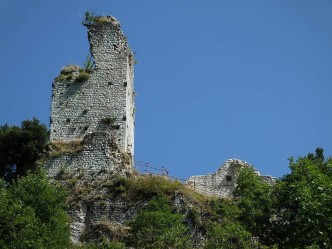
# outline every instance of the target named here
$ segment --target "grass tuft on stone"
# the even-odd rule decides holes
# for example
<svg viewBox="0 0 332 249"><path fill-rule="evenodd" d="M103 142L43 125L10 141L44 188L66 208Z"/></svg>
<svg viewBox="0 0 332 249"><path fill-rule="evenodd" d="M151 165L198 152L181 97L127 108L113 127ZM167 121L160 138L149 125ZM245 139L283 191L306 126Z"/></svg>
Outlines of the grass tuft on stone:
<svg viewBox="0 0 332 249"><path fill-rule="evenodd" d="M49 153L49 157L52 158L59 157L64 154L67 154L72 155L77 153L83 150L83 141L81 140L76 140L68 142L60 141L53 142L49 144L51 150Z"/></svg>
<svg viewBox="0 0 332 249"><path fill-rule="evenodd" d="M83 71L84 72L79 72L78 76L75 78L75 81L79 83L81 83L87 81L90 77L91 76L90 73L85 72Z"/></svg>

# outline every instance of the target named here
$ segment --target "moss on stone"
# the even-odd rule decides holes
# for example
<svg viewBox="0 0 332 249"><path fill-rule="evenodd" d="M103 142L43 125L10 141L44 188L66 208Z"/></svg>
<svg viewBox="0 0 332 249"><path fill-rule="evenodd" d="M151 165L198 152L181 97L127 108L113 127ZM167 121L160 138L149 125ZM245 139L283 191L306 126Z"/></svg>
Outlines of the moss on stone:
<svg viewBox="0 0 332 249"><path fill-rule="evenodd" d="M79 70L80 68L80 66L76 65L68 65L63 68L61 70L60 74L67 75Z"/></svg>
<svg viewBox="0 0 332 249"><path fill-rule="evenodd" d="M75 79L75 81L79 83L81 83L87 81L90 77L91 76L90 73L83 71L81 73L80 71L78 75Z"/></svg>

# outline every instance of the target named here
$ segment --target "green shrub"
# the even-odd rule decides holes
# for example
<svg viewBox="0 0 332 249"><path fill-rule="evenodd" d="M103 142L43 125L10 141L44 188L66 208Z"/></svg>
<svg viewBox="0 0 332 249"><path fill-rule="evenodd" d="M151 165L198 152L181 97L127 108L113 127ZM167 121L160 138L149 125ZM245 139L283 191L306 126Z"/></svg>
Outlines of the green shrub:
<svg viewBox="0 0 332 249"><path fill-rule="evenodd" d="M234 249L249 249L260 248L252 239L252 235L247 231L240 224L233 222L229 223L224 223L223 225L215 224L211 227L209 229L207 233L207 240L205 244L204 248L209 249L221 248Z"/></svg>
<svg viewBox="0 0 332 249"><path fill-rule="evenodd" d="M147 175L139 177L133 178L128 179L128 194L132 197L150 197L158 195L165 196L169 196L174 195L175 190L176 191L181 189L182 184L176 181L171 181L161 176Z"/></svg>
<svg viewBox="0 0 332 249"><path fill-rule="evenodd" d="M78 70L79 68L79 66L75 65L70 65L66 66L63 68L62 69L60 73L60 74L64 75L68 75Z"/></svg>
<svg viewBox="0 0 332 249"><path fill-rule="evenodd" d="M120 195L124 193L128 190L128 179L123 176L118 176L112 181L110 186L109 187L110 191L114 197Z"/></svg>
<svg viewBox="0 0 332 249"><path fill-rule="evenodd" d="M143 210L129 223L132 233L131 243L138 248L190 248L189 238L187 234L187 230L184 224L184 218L182 214L174 212L166 199L161 197L157 197L149 202L147 207Z"/></svg>
<svg viewBox="0 0 332 249"><path fill-rule="evenodd" d="M91 76L90 73L86 72L79 72L79 74L75 79L76 82L81 83L87 81L90 77Z"/></svg>
<svg viewBox="0 0 332 249"><path fill-rule="evenodd" d="M28 172L27 176L19 178L16 182L11 183L7 188L1 187L4 184L0 184L0 247L8 249L31 248L51 248L60 249L67 248L69 244L69 237L70 233L69 226L69 221L65 211L66 207L66 193L59 187L52 185L49 181L44 170L39 169L33 174Z"/></svg>
<svg viewBox="0 0 332 249"><path fill-rule="evenodd" d="M69 81L73 79L75 80L75 82L81 83L86 81L90 78L90 74L92 69L94 65L93 59L90 59L93 61L89 64L87 65L83 65L86 67L83 69L79 67L81 66L73 65L69 65L63 68L62 69L59 76L54 80L60 82L67 80L68 81ZM73 73L78 71L79 73L75 78Z"/></svg>
<svg viewBox="0 0 332 249"><path fill-rule="evenodd" d="M99 25L103 23L110 22L112 22L112 19L104 16L96 16L94 11L86 11L85 13L84 20L82 20L82 25L86 26L95 25Z"/></svg>
<svg viewBox="0 0 332 249"><path fill-rule="evenodd" d="M73 72L77 71L79 68L79 66L75 65L67 65L69 66L65 66L60 72L60 75L54 80L60 82L61 82L65 80L69 81L73 79Z"/></svg>
<svg viewBox="0 0 332 249"><path fill-rule="evenodd" d="M195 227L199 227L202 226L202 221L199 213L196 208L192 207L194 208L191 208L188 212L187 217L192 223Z"/></svg>

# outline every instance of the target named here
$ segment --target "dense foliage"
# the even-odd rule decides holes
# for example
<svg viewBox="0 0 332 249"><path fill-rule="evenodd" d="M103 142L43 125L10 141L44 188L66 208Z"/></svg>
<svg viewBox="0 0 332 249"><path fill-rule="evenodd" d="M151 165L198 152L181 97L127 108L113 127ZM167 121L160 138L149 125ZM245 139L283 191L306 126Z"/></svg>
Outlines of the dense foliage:
<svg viewBox="0 0 332 249"><path fill-rule="evenodd" d="M173 211L170 205L165 198L158 197L151 200L148 204L148 206L137 215L134 220L129 223L132 230L132 238L131 240L132 244L138 248L190 248L189 243L189 238L186 232L186 227L184 223L184 216L177 212Z"/></svg>
<svg viewBox="0 0 332 249"><path fill-rule="evenodd" d="M8 181L15 178L20 175L21 176L25 175L28 170L36 169L36 162L44 152L47 143L48 135L46 126L42 124L35 118L32 120L26 120L22 122L21 127L4 125L0 127L0 177Z"/></svg>
<svg viewBox="0 0 332 249"><path fill-rule="evenodd" d="M332 211L331 207L332 199L332 158L325 160L322 149L318 148L315 154L309 154L305 157L296 159L290 158L290 165L291 173L283 177L279 183L275 187L274 193L276 197L275 207L276 209L276 216L275 221L277 229L275 229L277 238L276 243L282 248L307 248L311 247L324 248L332 248Z"/></svg>
<svg viewBox="0 0 332 249"><path fill-rule="evenodd" d="M279 180L272 186L264 183L260 177L256 175L253 169L248 168L241 171L238 180L238 185L234 194L236 199L231 203L241 210L237 216L237 220L262 243L270 246L274 245L280 248L332 248L332 211L331 207L332 199L332 158L325 160L322 148L317 148L315 154L309 153L306 157L301 157L296 160L290 158L290 165L291 173L286 175Z"/></svg>
<svg viewBox="0 0 332 249"><path fill-rule="evenodd" d="M238 177L238 184L234 193L234 206L240 210L237 217L237 221L241 223L245 228L253 234L253 236L258 237L262 243L270 244L271 236L272 223L271 222L271 216L274 203L272 193L272 186L266 182L260 177L255 172L254 168L243 168L240 173Z"/></svg>
<svg viewBox="0 0 332 249"><path fill-rule="evenodd" d="M60 188L50 184L49 180L46 176L44 170L39 169L34 173L28 173L27 176L20 178L10 184L1 181L0 192L0 248L6 249L51 248L66 248L69 244L69 228L67 216L65 209L66 194Z"/></svg>

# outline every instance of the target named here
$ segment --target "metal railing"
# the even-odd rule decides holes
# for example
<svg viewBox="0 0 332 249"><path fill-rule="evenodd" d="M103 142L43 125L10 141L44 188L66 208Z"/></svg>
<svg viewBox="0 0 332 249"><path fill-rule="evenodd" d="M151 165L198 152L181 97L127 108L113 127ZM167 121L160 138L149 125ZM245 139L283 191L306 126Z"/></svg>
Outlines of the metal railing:
<svg viewBox="0 0 332 249"><path fill-rule="evenodd" d="M187 181L184 179L173 176L170 175L168 170L163 166L161 167L151 165L149 162L140 161L138 160L134 160L134 166L137 171L142 174L150 174L155 175L164 176L171 180L178 181L184 183Z"/></svg>

